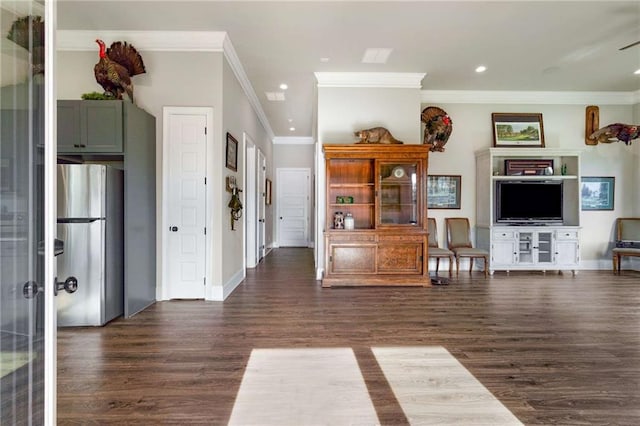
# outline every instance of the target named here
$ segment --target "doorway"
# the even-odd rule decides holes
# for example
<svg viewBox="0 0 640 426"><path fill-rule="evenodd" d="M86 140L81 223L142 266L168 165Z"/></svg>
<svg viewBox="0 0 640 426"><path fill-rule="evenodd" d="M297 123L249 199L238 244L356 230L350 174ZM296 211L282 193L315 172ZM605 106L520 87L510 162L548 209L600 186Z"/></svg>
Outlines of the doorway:
<svg viewBox="0 0 640 426"><path fill-rule="evenodd" d="M278 242L280 247L307 247L309 243L308 238L309 234L310 172L310 168L277 168L276 194L278 217Z"/></svg>
<svg viewBox="0 0 640 426"><path fill-rule="evenodd" d="M164 142L163 147L163 245L163 284L160 299L205 299L208 272L207 249L211 232L207 233L207 226L209 216L207 186L208 175L207 154L208 137L211 131L212 112L210 108L167 107L163 109Z"/></svg>

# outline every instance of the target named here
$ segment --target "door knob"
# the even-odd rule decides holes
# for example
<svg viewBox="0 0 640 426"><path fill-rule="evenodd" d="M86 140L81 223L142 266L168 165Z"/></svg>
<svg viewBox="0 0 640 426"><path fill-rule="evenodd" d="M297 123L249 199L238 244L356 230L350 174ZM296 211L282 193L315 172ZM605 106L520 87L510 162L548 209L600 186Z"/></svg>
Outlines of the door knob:
<svg viewBox="0 0 640 426"><path fill-rule="evenodd" d="M176 232L178 231L178 227L176 226L172 226L171 228L170 226L170 231L175 232Z"/></svg>
<svg viewBox="0 0 640 426"><path fill-rule="evenodd" d="M70 294L76 292L78 288L78 281L76 277L70 276L64 282L60 282L55 278L54 294L57 295L59 290L63 290Z"/></svg>
<svg viewBox="0 0 640 426"><path fill-rule="evenodd" d="M35 281L29 281L24 284L23 289L23 294L25 298L30 299L34 298L42 289Z"/></svg>

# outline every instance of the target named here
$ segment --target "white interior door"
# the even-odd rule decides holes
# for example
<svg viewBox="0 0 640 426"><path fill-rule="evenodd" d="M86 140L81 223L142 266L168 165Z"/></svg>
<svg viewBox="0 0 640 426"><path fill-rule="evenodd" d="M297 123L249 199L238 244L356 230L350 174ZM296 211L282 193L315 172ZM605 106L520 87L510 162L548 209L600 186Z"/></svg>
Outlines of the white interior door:
<svg viewBox="0 0 640 426"><path fill-rule="evenodd" d="M205 287L206 265L205 261L206 233L206 115L170 113L165 116L168 121L165 127L168 131L167 186L165 194L166 198L167 226L164 231L166 248L167 276L166 282L168 298L205 298Z"/></svg>
<svg viewBox="0 0 640 426"><path fill-rule="evenodd" d="M265 200L266 190L265 186L266 180L266 159L261 150L257 149L258 191L258 207L257 211L258 213L257 236L258 258L258 263L266 254L265 231L266 222L265 224Z"/></svg>
<svg viewBox="0 0 640 426"><path fill-rule="evenodd" d="M306 168L279 168L277 171L277 192L276 190L278 213L278 236L279 234L278 242L281 247L308 247L309 217L310 169Z"/></svg>

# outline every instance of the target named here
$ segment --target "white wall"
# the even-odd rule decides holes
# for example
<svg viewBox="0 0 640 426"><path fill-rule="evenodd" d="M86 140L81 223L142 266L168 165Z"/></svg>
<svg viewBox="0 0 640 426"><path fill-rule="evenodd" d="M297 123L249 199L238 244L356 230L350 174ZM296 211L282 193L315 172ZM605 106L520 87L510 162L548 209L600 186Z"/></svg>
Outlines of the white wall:
<svg viewBox="0 0 640 426"><path fill-rule="evenodd" d="M355 131L381 126L387 128L395 138L408 144L415 143L421 143L420 122L420 91L416 89L376 88L324 88L318 88L318 139L321 144L334 143L353 143L359 139L353 135Z"/></svg>
<svg viewBox="0 0 640 426"><path fill-rule="evenodd" d="M220 145L219 153L221 157L220 166L217 170L219 174L215 180L220 183L220 189L224 184L224 178L229 175L234 175L240 188L245 188L245 171L243 167L245 151L243 145L243 132L248 134L256 145L264 154L267 164L267 177L272 179L272 165L273 151L272 144L266 133L227 60L225 59L223 65L223 124L221 130L221 136L226 139L227 131L239 142L238 150L237 173L224 167L225 151L225 144ZM221 190L216 205L224 206L221 224L219 231L222 238L222 250L218 257L222 260L222 281L225 287L224 298L239 283L238 279L244 277L244 253L245 231L242 220L236 222L234 232L230 228L229 210L226 206L231 198L228 192ZM265 244L270 247L273 233L270 219L271 213L271 206L267 206L266 214ZM241 195L246 198L246 193Z"/></svg>

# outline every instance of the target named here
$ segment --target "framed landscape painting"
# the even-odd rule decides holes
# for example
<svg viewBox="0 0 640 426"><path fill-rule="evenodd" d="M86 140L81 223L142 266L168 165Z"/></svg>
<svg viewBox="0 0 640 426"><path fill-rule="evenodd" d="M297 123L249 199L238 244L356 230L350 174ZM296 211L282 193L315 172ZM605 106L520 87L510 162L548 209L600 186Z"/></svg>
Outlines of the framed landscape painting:
<svg viewBox="0 0 640 426"><path fill-rule="evenodd" d="M493 113L492 116L494 142L493 147L544 147L544 137L542 113Z"/></svg>
<svg viewBox="0 0 640 426"><path fill-rule="evenodd" d="M614 210L615 177L582 177L581 184L581 206L582 210Z"/></svg>

